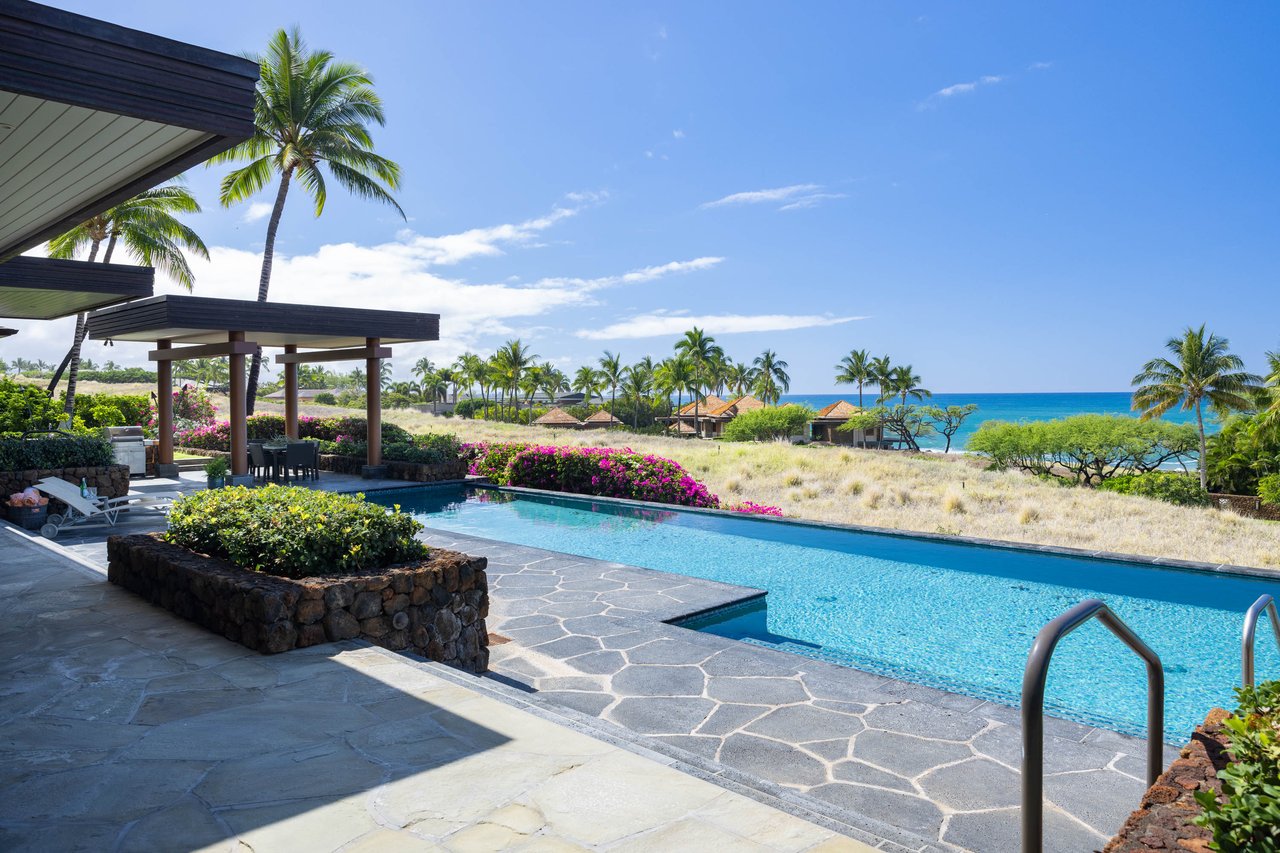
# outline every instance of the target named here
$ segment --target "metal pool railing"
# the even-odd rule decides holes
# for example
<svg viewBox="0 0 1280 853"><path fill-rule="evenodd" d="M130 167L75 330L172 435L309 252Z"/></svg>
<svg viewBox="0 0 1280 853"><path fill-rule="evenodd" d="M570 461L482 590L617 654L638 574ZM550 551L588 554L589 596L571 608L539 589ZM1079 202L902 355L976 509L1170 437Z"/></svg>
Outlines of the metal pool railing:
<svg viewBox="0 0 1280 853"><path fill-rule="evenodd" d="M1044 701L1048 667L1058 641L1094 617L1143 659L1147 667L1148 701L1147 786L1154 784L1162 770L1163 759L1164 705L1164 673L1159 657L1099 599L1087 599L1045 625L1037 635L1024 671L1021 708L1022 736L1022 853L1041 853L1043 846L1043 769Z"/></svg>
<svg viewBox="0 0 1280 853"><path fill-rule="evenodd" d="M1280 645L1280 620L1273 597L1268 594L1262 594L1246 612L1243 626L1242 647L1242 685L1249 688L1255 685L1254 653L1257 624L1264 612L1268 615L1278 648Z"/></svg>

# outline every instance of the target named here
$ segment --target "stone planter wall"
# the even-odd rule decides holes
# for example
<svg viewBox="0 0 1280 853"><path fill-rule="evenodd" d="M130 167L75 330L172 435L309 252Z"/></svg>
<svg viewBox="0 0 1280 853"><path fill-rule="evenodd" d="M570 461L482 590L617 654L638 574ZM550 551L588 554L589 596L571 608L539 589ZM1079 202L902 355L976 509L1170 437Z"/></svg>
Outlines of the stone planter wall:
<svg viewBox="0 0 1280 853"><path fill-rule="evenodd" d="M387 478L416 482L435 482L464 479L467 474L467 465L463 460L435 465L384 460L383 464L387 469ZM322 470L358 476L367 461L361 457L351 457L328 454L320 454L318 467ZM198 456L230 458L229 452L189 448L180 448L183 452Z"/></svg>
<svg viewBox="0 0 1280 853"><path fill-rule="evenodd" d="M1213 791L1217 796L1222 794L1222 784L1215 774L1230 762L1226 749L1222 721L1229 715L1223 709L1214 709L1195 731L1190 742L1144 795L1139 808L1131 814L1119 832L1104 849L1103 853L1149 853L1153 850L1188 851L1209 851L1210 830L1192 824L1191 820L1203 811L1194 798L1195 791Z"/></svg>
<svg viewBox="0 0 1280 853"><path fill-rule="evenodd" d="M225 562L164 542L156 535L111 536L108 541L108 580L178 615L256 651L272 654L332 641L361 638L388 649L412 651L427 658L477 673L487 670L488 644L485 621L489 605L485 559L434 548L424 563L364 575L290 579L243 570Z"/></svg>
<svg viewBox="0 0 1280 853"><path fill-rule="evenodd" d="M59 478L79 486L83 478L88 486L97 488L100 497L119 497L127 494L130 487L129 467L121 465L104 466L18 471L0 471L0 500L7 500L9 495L23 490L46 478ZM65 505L58 501L51 500L50 504L56 504L55 512L65 511Z"/></svg>
<svg viewBox="0 0 1280 853"><path fill-rule="evenodd" d="M1214 506L1223 509L1227 509L1248 517L1280 521L1280 507L1263 504L1259 498L1254 496L1214 493L1210 493L1210 498Z"/></svg>

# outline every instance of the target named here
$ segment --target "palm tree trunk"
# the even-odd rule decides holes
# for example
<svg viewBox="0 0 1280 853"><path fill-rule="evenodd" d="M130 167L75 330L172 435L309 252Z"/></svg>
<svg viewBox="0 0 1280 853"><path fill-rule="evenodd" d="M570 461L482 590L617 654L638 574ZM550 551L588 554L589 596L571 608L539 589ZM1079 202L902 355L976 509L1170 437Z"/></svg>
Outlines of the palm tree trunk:
<svg viewBox="0 0 1280 853"><path fill-rule="evenodd" d="M1207 492L1207 469L1206 465L1207 445L1203 418L1201 401L1197 399L1196 406L1197 422L1199 437L1199 451L1198 468L1200 485L1202 489Z"/></svg>
<svg viewBox="0 0 1280 853"><path fill-rule="evenodd" d="M861 410L864 408L863 403L863 384L860 380L858 384L859 392L859 409Z"/></svg>
<svg viewBox="0 0 1280 853"><path fill-rule="evenodd" d="M282 172L280 183L267 230L257 298L259 302L267 301L274 256L274 245L287 195L292 173L292 167ZM257 390L261 368L262 352L259 346L252 357L246 392L246 415L254 415Z"/></svg>
<svg viewBox="0 0 1280 853"><path fill-rule="evenodd" d="M73 418L81 349L87 330L87 314L81 311L77 316L72 346L48 385L49 394L53 393L64 370L68 371L66 399L64 410L69 417ZM100 244L100 240L93 239L87 262L94 263ZM114 234L110 240L107 253L103 260L104 264L109 262L110 254L115 244Z"/></svg>

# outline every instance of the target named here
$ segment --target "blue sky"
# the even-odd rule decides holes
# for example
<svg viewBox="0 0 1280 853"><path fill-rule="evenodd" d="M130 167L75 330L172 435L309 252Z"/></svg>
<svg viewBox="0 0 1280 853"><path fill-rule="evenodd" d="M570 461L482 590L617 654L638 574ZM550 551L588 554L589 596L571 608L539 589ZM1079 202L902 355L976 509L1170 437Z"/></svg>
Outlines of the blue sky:
<svg viewBox="0 0 1280 853"><path fill-rule="evenodd" d="M746 362L768 346L789 362L794 392L832 391L832 364L854 347L913 364L934 391L1120 390L1169 335L1205 321L1254 366L1280 342L1276 318L1280 241L1280 161L1277 157L1280 9L1273 4L703 3L431 3L367 1L345 18L331 5L225 0L216 9L169 2L59 2L55 5L225 51L258 50L276 26L298 23L309 43L368 66L385 101L389 124L375 135L380 151L403 165L405 223L385 209L334 193L319 221L301 194L292 197L281 229L273 299L439 311L443 341L400 353L446 359L467 348L483 352L515 335L567 370L611 348L627 359L666 355L688 318L700 318L731 355ZM190 176L207 212L191 222L214 250L214 264L198 268L197 294L252 298L265 225L260 208L216 208L217 169ZM65 348L63 322L0 344L0 358L31 352L54 362ZM146 356L121 345L111 356L141 364Z"/></svg>

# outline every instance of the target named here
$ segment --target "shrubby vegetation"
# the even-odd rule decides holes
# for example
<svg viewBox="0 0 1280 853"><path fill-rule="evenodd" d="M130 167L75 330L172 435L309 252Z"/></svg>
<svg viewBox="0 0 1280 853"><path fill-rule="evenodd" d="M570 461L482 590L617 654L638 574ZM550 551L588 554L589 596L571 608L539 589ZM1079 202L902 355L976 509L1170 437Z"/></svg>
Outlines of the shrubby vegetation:
<svg viewBox="0 0 1280 853"><path fill-rule="evenodd" d="M272 484L255 488L236 487L195 492L174 503L165 540L200 553L223 558L240 568L292 578L349 574L382 568L424 558L428 548L413 537L423 526L407 514L365 501L363 497Z"/></svg>
<svg viewBox="0 0 1280 853"><path fill-rule="evenodd" d="M109 441L96 436L75 436L77 437L36 438L25 440L18 438L0 438L0 471L20 471L38 469L56 469L70 467L94 467L112 464L113 452Z"/></svg>
<svg viewBox="0 0 1280 853"><path fill-rule="evenodd" d="M52 400L44 390L34 385L17 383L5 377L0 377L0 434L16 434L53 428L66 417L62 407L57 401Z"/></svg>
<svg viewBox="0 0 1280 853"><path fill-rule="evenodd" d="M457 461L460 454L460 445L455 435L443 433L431 433L412 437L410 441L391 442L383 445L382 454L384 460L433 465ZM320 452L362 458L367 456L368 446L367 439L359 440L344 435L334 442L320 441Z"/></svg>
<svg viewBox="0 0 1280 853"><path fill-rule="evenodd" d="M150 432L154 432L156 412L150 396L145 394L88 394L81 392L76 395L74 402L76 420L91 429L110 426L139 425Z"/></svg>
<svg viewBox="0 0 1280 853"><path fill-rule="evenodd" d="M1195 818L1195 823L1210 829L1213 835L1212 849L1226 853L1272 853L1280 849L1280 682L1270 681L1257 686L1237 689L1239 708L1223 722L1228 732L1228 745L1233 762L1217 773L1223 784L1224 803L1219 801L1212 791L1197 791L1194 796L1205 812Z"/></svg>
<svg viewBox="0 0 1280 853"><path fill-rule="evenodd" d="M336 442L341 435L356 441L366 441L368 436L367 422L364 418L348 416L324 418L301 416L299 420L299 438ZM209 426L180 431L175 434L175 445L197 449L230 451L230 424L224 421ZM249 440L267 440L285 434L285 420L283 414L261 413L246 419ZM413 437L403 428L384 420L381 430L383 444L410 443Z"/></svg>
<svg viewBox="0 0 1280 853"><path fill-rule="evenodd" d="M1218 433L1208 439L1207 467L1212 490L1247 495L1259 494L1260 480L1269 475L1280 474L1280 425L1272 422L1263 414L1238 415L1228 419Z"/></svg>
<svg viewBox="0 0 1280 853"><path fill-rule="evenodd" d="M760 408L743 412L729 421L724 430L724 439L731 441L764 441L786 439L791 436L803 434L807 423L812 419L814 412L810 407L798 405L787 405L783 406Z"/></svg>
<svg viewBox="0 0 1280 853"><path fill-rule="evenodd" d="M1154 471L1171 462L1185 463L1195 452L1199 439L1194 427L1157 420L1143 421L1123 416L1079 415L1068 418L1024 423L985 421L967 443L967 449L988 458L995 468L1013 468L1037 475L1052 475L1065 472L1081 485L1096 485L1120 474Z"/></svg>
<svg viewBox="0 0 1280 853"><path fill-rule="evenodd" d="M1263 503L1274 506L1280 506L1280 474L1272 474L1261 478L1258 482L1258 495Z"/></svg>
<svg viewBox="0 0 1280 853"><path fill-rule="evenodd" d="M1166 471L1153 471L1139 474L1121 474L1110 478L1100 483L1098 487L1103 490L1124 494L1141 496L1186 506L1207 506L1211 504L1209 494L1201 488L1197 479L1189 474Z"/></svg>

